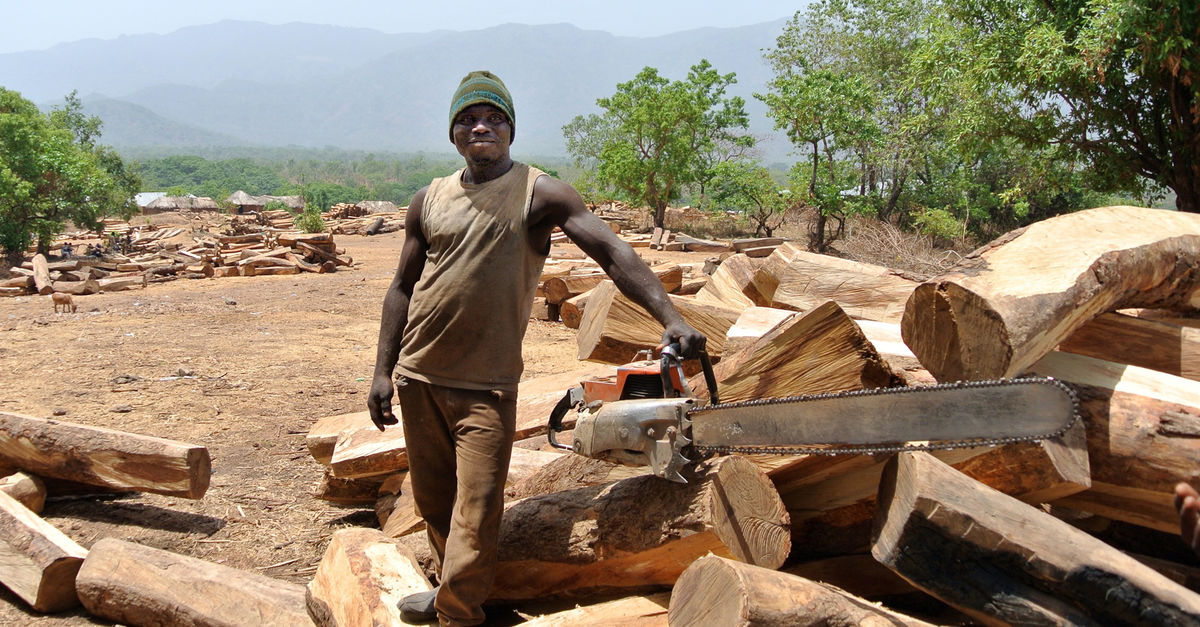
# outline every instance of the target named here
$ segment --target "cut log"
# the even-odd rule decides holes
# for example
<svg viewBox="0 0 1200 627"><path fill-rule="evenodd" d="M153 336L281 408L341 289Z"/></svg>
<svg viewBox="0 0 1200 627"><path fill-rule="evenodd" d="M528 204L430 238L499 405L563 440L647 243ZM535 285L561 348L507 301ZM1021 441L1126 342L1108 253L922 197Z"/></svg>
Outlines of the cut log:
<svg viewBox="0 0 1200 627"><path fill-rule="evenodd" d="M915 585L985 624L1112 624L1135 625L1189 624L1200 621L1200 597L1119 551L1044 512L979 484L924 453L902 453L889 463L879 490L880 508L871 555Z"/></svg>
<svg viewBox="0 0 1200 627"><path fill-rule="evenodd" d="M808 311L826 300L834 300L853 318L899 323L907 300L918 283L906 277L901 272L884 267L803 251L789 251L790 259L776 277L777 286L769 300L763 303L777 308ZM769 269L776 267L772 264L763 267Z"/></svg>
<svg viewBox="0 0 1200 627"><path fill-rule="evenodd" d="M315 460L324 465L329 465L331 460L338 437L341 433L348 430L375 429L368 411L361 411L325 417L316 421L310 429L305 439L306 445L310 453Z"/></svg>
<svg viewBox="0 0 1200 627"><path fill-rule="evenodd" d="M43 509L47 494L46 484L39 477L23 472L17 472L0 478L0 491L9 495L35 514L40 514Z"/></svg>
<svg viewBox="0 0 1200 627"><path fill-rule="evenodd" d="M884 461L868 456L813 457L787 459L768 471L792 517L793 559L810 559L866 551L869 547L872 522L877 507L876 496ZM1084 425L1080 423L1058 438L1040 442L1013 444L997 447L975 447L933 452L934 456L984 484L1031 504L1043 503L1086 490L1091 485Z"/></svg>
<svg viewBox="0 0 1200 627"><path fill-rule="evenodd" d="M54 292L47 261L44 255L39 253L34 256L32 260L33 277L38 294L43 295L47 295Z"/></svg>
<svg viewBox="0 0 1200 627"><path fill-rule="evenodd" d="M734 239L731 243L731 247L735 252L742 253L749 249L767 248L768 247L772 248L777 247L785 242L784 238L772 237L764 238L750 238Z"/></svg>
<svg viewBox="0 0 1200 627"><path fill-rule="evenodd" d="M769 303L773 300L776 291L778 287L779 277L793 258L799 254L805 252L803 248L794 242L783 242L761 262L753 280L754 288L757 293Z"/></svg>
<svg viewBox="0 0 1200 627"><path fill-rule="evenodd" d="M617 364L633 361L639 351L655 347L662 342L663 326L640 307L619 293L612 281L605 281L591 291L578 334L579 359ZM688 323L707 337L707 351L715 358L721 355L726 331L737 320L740 310L697 303L691 299L670 295L671 302Z"/></svg>
<svg viewBox="0 0 1200 627"><path fill-rule="evenodd" d="M0 582L37 611L50 613L62 611L78 605L79 600L76 594L76 576L88 552L52 525L39 517L4 491L0 491Z"/></svg>
<svg viewBox="0 0 1200 627"><path fill-rule="evenodd" d="M208 450L202 446L108 429L0 412L0 461L44 477L51 477L119 490L133 490L194 499L201 498L209 486L211 466Z"/></svg>
<svg viewBox="0 0 1200 627"><path fill-rule="evenodd" d="M306 592L307 609L314 623L322 627L352 627L374 625L410 625L400 617L398 604L405 596L433 589L413 556L378 530L359 528L347 528L334 532L329 545Z"/></svg>
<svg viewBox="0 0 1200 627"><path fill-rule="evenodd" d="M566 328L578 329L581 323L587 302L593 290L590 290L575 297L568 299L560 304L559 311L560 319Z"/></svg>
<svg viewBox="0 0 1200 627"><path fill-rule="evenodd" d="M652 476L633 478L611 484L549 494L514 502L507 508L502 522L498 570L505 575L497 579L492 598L499 600L535 599L641 590L672 585L689 563L708 552L774 568L782 564L788 552L787 515L768 479L746 459L734 455L698 465L687 484L672 483Z"/></svg>
<svg viewBox="0 0 1200 627"><path fill-rule="evenodd" d="M1032 373L1055 377L1072 384L1080 398L1082 416L1086 424L1092 481L1091 489L1055 502L1060 505L1176 534L1180 525L1173 504L1172 486L1179 481L1200 482L1200 382L1132 366L1126 366L1069 353L1053 352L1034 365Z"/></svg>
<svg viewBox="0 0 1200 627"><path fill-rule="evenodd" d="M715 556L697 559L680 577L671 594L669 621L671 625L701 625L790 627L840 625L898 625L921 626L930 624L871 603L835 587L788 574Z"/></svg>
<svg viewBox="0 0 1200 627"><path fill-rule="evenodd" d="M804 315L790 318L737 353L727 354L714 368L721 400L731 402L777 397L903 385L904 378L891 370L859 328L835 302L827 301ZM701 375L692 380L692 387L701 398L708 394Z"/></svg>
<svg viewBox="0 0 1200 627"><path fill-rule="evenodd" d="M1071 334L1058 348L1062 351L1084 355L1107 361L1133 365L1195 380L1200 380L1200 329L1170 322L1136 317L1119 313L1106 313L1088 322Z"/></svg>
<svg viewBox="0 0 1200 627"><path fill-rule="evenodd" d="M199 559L112 538L105 538L94 544L78 574L77 585L79 599L91 614L115 622L131 625L257 625L296 626L313 624L305 609L305 593L303 585L283 581Z"/></svg>
<svg viewBox="0 0 1200 627"><path fill-rule="evenodd" d="M724 346L725 352L731 355L745 348L764 335L780 326L786 320L797 315L797 312L767 307L752 306L745 309L734 324L727 330Z"/></svg>
<svg viewBox="0 0 1200 627"><path fill-rule="evenodd" d="M100 292L100 284L96 279L88 278L89 279L78 281L68 281L60 280L52 282L52 288L54 292L66 293L73 295L90 295Z"/></svg>
<svg viewBox="0 0 1200 627"><path fill-rule="evenodd" d="M333 476L327 469L314 495L318 499L344 506L367 506L372 505L378 500L380 487L389 475L351 479L340 478Z"/></svg>
<svg viewBox="0 0 1200 627"><path fill-rule="evenodd" d="M1121 308L1140 307L1194 311L1200 304L1200 214L1129 207L1105 207L1058 216L1012 232L968 256L955 270L919 285L907 303L902 324L904 339L926 368L941 381L984 379L1012 376L1025 370L1093 317Z"/></svg>
<svg viewBox="0 0 1200 627"><path fill-rule="evenodd" d="M668 592L649 595L636 595L590 605L580 606L550 614L538 615L523 623L527 627L666 627L668 623L667 616L670 596Z"/></svg>
<svg viewBox="0 0 1200 627"><path fill-rule="evenodd" d="M546 299L548 303L557 305L569 299L591 290L609 277L602 272L592 274L572 275L565 275L549 278L543 284ZM677 264L663 264L650 269L663 285L665 291L672 292L676 290L682 282L682 268Z"/></svg>
<svg viewBox="0 0 1200 627"><path fill-rule="evenodd" d="M753 281L759 267L762 263L743 254L735 254L724 260L712 275L710 280L696 295L696 302L740 310L755 306L765 306L770 303L770 299L764 299L755 287Z"/></svg>

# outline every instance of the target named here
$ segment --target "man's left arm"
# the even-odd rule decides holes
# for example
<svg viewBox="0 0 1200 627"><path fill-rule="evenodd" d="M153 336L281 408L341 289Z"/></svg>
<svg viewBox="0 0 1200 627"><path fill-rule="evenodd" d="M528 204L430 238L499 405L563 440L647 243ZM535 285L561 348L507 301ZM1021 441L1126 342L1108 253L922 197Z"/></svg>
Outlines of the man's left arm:
<svg viewBox="0 0 1200 627"><path fill-rule="evenodd" d="M608 226L588 209L576 191L570 185L548 176L542 176L535 184L531 219L536 227L545 225L548 231L551 226L561 227L565 234L588 255L597 262L622 293L644 309L664 326L663 343L679 342L683 357L694 358L705 348L706 338L684 320L672 303L660 281L628 244L617 237Z"/></svg>

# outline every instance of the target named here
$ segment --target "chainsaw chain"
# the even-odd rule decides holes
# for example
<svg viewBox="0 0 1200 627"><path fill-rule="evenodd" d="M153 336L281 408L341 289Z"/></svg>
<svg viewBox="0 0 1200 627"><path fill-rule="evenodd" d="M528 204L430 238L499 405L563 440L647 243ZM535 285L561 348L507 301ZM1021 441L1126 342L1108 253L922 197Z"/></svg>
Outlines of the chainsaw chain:
<svg viewBox="0 0 1200 627"><path fill-rule="evenodd" d="M953 440L867 445L844 445L828 444L785 447L741 446L710 446L691 444L693 450L704 455L717 454L839 455L848 454L873 454L915 451L945 450L1046 440L1059 437L1080 420L1079 401L1075 390L1059 380L1048 377L1027 377L1023 378L946 383L929 386L880 388L727 403L698 407L688 411L688 416L714 410L794 403L823 399L846 398L873 395L916 394L954 388L978 388L999 387L1031 383L1051 385L1063 390L1071 398L1072 418L1062 427L1047 434L991 438L972 438Z"/></svg>

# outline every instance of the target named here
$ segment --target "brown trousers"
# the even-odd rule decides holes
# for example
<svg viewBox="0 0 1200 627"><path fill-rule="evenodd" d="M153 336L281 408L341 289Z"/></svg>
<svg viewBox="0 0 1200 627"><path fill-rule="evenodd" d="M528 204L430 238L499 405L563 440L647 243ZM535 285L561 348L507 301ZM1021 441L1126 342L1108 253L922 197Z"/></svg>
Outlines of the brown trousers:
<svg viewBox="0 0 1200 627"><path fill-rule="evenodd" d="M415 506L427 525L427 534L438 565L440 586L435 605L442 625L474 625L484 622L482 607L494 583L504 490L515 429L516 403L513 394L450 388L398 376L397 397L401 409Z"/></svg>

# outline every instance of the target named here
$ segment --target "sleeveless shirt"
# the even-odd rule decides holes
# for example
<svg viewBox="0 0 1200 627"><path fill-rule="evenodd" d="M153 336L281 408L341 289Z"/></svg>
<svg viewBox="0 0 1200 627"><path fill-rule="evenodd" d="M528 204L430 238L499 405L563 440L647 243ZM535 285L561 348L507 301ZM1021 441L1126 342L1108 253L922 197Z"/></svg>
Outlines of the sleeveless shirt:
<svg viewBox="0 0 1200 627"><path fill-rule="evenodd" d="M535 180L545 173L516 161L506 174L481 184L462 183L463 169L448 177L435 179L429 186L422 206L421 227L428 246L423 271L413 290L397 365L399 374L437 385L476 390L498 390L515 394L523 368L522 343L530 315L534 294L549 250L536 250L530 239L528 219Z"/></svg>

